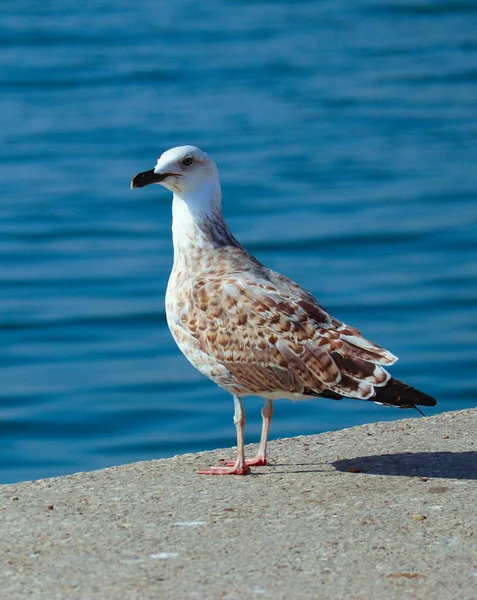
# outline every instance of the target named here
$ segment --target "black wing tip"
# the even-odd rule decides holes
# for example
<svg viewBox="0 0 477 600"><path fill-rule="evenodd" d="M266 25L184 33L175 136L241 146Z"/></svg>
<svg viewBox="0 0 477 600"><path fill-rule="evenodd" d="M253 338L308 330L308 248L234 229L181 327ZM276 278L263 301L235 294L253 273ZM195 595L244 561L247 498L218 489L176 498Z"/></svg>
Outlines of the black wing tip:
<svg viewBox="0 0 477 600"><path fill-rule="evenodd" d="M416 408L416 405L431 407L435 406L437 402L434 398L420 391L405 383L393 378L391 378L386 386L382 388L376 388L376 395L371 400L402 408Z"/></svg>
<svg viewBox="0 0 477 600"><path fill-rule="evenodd" d="M403 409L414 409L424 416L424 414L417 406L433 407L438 403L434 398L396 379L391 378L385 387L375 387L375 395L367 400L381 404L385 406L391 406ZM305 394L311 396L319 396L330 399L336 400L340 400L345 396L336 393L330 390L324 390L319 393L306 389Z"/></svg>

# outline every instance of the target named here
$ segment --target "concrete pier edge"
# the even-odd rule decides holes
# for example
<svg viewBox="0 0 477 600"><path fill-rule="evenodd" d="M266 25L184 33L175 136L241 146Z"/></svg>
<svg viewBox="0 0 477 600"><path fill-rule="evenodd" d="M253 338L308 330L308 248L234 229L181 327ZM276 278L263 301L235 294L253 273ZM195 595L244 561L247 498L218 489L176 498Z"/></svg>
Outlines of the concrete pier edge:
<svg viewBox="0 0 477 600"><path fill-rule="evenodd" d="M137 463L91 472L0 487L1 597L11 599L204 599L398 599L402 598L477 599L477 408L429 417L371 424L334 432L273 441L270 445L270 466L253 469L252 475L224 477L198 476L194 471L234 454L230 449Z"/></svg>

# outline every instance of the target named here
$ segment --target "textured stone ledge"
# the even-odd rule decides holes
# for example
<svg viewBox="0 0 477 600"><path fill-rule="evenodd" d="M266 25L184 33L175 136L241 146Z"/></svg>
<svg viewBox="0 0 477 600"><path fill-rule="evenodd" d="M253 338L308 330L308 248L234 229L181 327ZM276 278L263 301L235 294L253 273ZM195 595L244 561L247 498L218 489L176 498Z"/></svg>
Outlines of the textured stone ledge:
<svg viewBox="0 0 477 600"><path fill-rule="evenodd" d="M431 417L373 424L326 434L273 441L270 446L271 465L244 477L216 477L195 475L195 470L234 453L232 449L144 462L88 473L0 487L1 574L2 598L17 599L215 599L352 599L402 598L477 599L477 410L465 410Z"/></svg>

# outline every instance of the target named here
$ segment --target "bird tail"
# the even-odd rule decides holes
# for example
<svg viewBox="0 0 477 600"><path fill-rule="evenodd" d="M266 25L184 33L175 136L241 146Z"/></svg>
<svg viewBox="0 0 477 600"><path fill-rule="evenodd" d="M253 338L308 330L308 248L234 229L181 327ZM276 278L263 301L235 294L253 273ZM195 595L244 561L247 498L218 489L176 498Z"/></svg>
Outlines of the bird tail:
<svg viewBox="0 0 477 600"><path fill-rule="evenodd" d="M436 400L432 397L392 377L384 387L375 387L375 395L369 400L388 406L394 406L405 409L408 408L416 408L416 405L425 406L436 406Z"/></svg>
<svg viewBox="0 0 477 600"><path fill-rule="evenodd" d="M374 386L375 395L366 400L387 406L392 406L404 409L413 408L422 414L422 411L416 406L436 406L436 400L432 397L392 377L385 386L381 387ZM312 395L319 395L331 399L339 400L346 396L330 390L325 390L318 394L309 393Z"/></svg>

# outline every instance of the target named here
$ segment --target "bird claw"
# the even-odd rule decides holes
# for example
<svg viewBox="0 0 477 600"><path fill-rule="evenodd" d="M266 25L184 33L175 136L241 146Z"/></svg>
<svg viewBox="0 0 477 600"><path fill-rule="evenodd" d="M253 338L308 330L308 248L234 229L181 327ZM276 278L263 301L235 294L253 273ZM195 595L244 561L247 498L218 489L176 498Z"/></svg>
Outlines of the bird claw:
<svg viewBox="0 0 477 600"><path fill-rule="evenodd" d="M235 461L233 461L230 466L224 466L210 467L209 469L201 470L197 471L197 474L218 475L245 475L250 472L248 465L236 465Z"/></svg>

